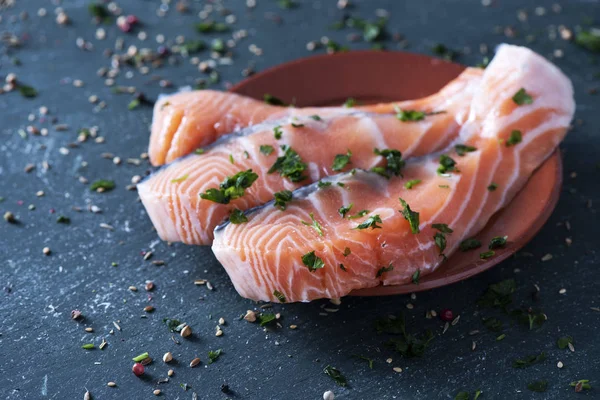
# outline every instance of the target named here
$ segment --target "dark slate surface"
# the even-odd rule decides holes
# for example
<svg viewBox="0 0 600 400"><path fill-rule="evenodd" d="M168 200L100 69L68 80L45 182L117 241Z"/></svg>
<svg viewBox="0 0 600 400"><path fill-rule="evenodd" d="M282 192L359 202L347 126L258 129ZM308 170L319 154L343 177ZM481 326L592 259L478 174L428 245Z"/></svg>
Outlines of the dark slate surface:
<svg viewBox="0 0 600 400"><path fill-rule="evenodd" d="M11 399L81 399L87 387L95 399L151 398L153 389L160 386L166 399L191 399L194 391L200 399L320 399L326 390L334 390L337 399L450 399L460 390L483 390L483 399L549 399L600 398L599 312L590 308L600 306L598 200L600 97L589 95L588 88L600 86L593 54L551 35L561 23L572 29L600 13L600 3L595 0L560 1L562 12L554 13L551 2L524 0L496 0L490 8L475 0L397 1L355 1L352 13L372 19L377 8L390 10L389 30L405 35L411 51L429 53L432 45L440 42L456 49L471 48L459 61L472 65L480 61L479 46L483 42L491 48L503 41L526 45L528 34L536 37L528 46L551 58L555 49L564 50L564 57L554 60L572 79L576 90L578 123L564 143L565 184L558 207L540 234L516 257L473 279L416 296L343 299L339 312L321 316L327 301L273 307L282 314L282 328L268 332L237 317L257 305L239 297L207 247L168 246L158 239L135 193L125 189L133 175L146 173L148 165L116 165L99 155L108 151L124 159L138 157L146 150L151 111L147 106L128 112L129 95L114 95L95 71L110 62L101 53L123 35L114 25L106 26L107 40L96 40L85 0L64 2L71 26L57 26L51 1L21 0L15 7L1 10L0 30L16 34L24 43L18 50L2 44L0 76L12 72L41 92L36 99L24 99L16 93L0 95L0 197L0 211L12 211L21 223L13 225L0 221L0 279L3 289L0 302L0 397ZM242 79L240 72L251 61L258 70L307 55L305 43L326 35L346 44L346 32L332 32L327 27L342 15L333 1L306 1L294 10L280 10L275 1L263 0L251 11L239 0L226 2L237 18L236 28L247 28L250 35L235 48L234 65L219 68L222 78L234 82ZM508 278L517 279L516 303L544 309L549 319L539 331L505 324L506 339L497 343L498 333L486 331L479 318L496 313L478 310L475 303L488 284ZM123 12L138 15L149 38L143 43L129 34L124 43L156 49L155 35L163 32L170 42L177 35L198 38L192 27L204 2L190 2L191 13L182 15L172 8L164 19L156 16L159 1L122 1ZM404 359L383 345L388 336L375 334L372 323L377 316L405 312L410 331L434 330L436 338L422 359ZM175 86L190 84L203 75L187 61L128 79L123 72L115 79L119 85L136 85L153 98L162 90L150 77L156 75L172 80ZM188 322L194 330L193 339L175 344L162 321L166 316ZM97 125L106 143L87 142L63 155L58 149L76 140L78 129ZM442 335L443 321L424 318L426 310L451 308L461 321ZM118 185L114 191L98 195L77 180L81 175L90 180L112 177ZM132 357L147 350L155 360L142 380L131 374ZM547 353L547 361L523 370L512 369L512 359L543 351ZM348 377L349 387L339 388L321 371L328 363L337 367ZM70 130L60 131L38 117L38 107L45 105ZM168 384L156 385L170 368L159 361L165 351L173 351L175 375ZM556 340L565 334L575 337L575 353L557 349ZM568 382L588 378L596 388L576 395ZM549 380L548 392L538 394L527 391L527 383L540 379ZM50 129L47 137L17 134L29 124ZM141 252L150 250L167 264L158 267L142 259ZM206 365L208 350L222 348L225 354L214 364ZM93 43L94 49L85 53L75 46L78 36ZM99 112L87 99L92 93L109 104ZM103 337L109 343L104 350L82 350L84 342L99 345ZM222 338L214 335L219 316L227 320ZM81 323L70 319L71 309L80 309L86 317ZM216 290L192 284L198 278L209 279ZM259 58L247 50L252 42L265 51ZM58 214L71 217L71 225L56 224ZM511 25L518 35L509 39L501 31ZM187 365L197 355L204 363L192 370ZM152 294L143 290L146 279L156 282ZM352 354L374 358L374 369ZM530 300L534 285L541 287L539 301ZM142 309L149 303L157 308L144 319ZM528 21L517 20L518 9L527 10ZM92 203L103 210L97 215L86 210ZM229 396L219 390L224 382L233 390ZM84 80L84 88L74 88L72 79ZM48 16L37 17L39 7L46 7ZM101 222L114 226L114 232L100 228ZM351 48L369 48L367 43L352 43ZM29 162L37 167L28 174L23 170ZM123 330L109 334L118 320ZM398 42L387 41L388 49L398 49ZM545 15L535 15L538 6L545 6ZM20 58L22 66L11 65L12 57ZM41 253L46 245L53 251L49 257ZM18 17L23 10L30 14L25 21ZM572 247L565 246L565 237L573 238ZM540 261L547 253L554 255L551 261ZM34 123L26 120L30 113L37 115ZM117 388L106 387L107 381L116 381ZM274 14L282 18L280 25L272 21ZM138 293L127 290L136 284ZM566 367L557 369L559 359Z"/></svg>

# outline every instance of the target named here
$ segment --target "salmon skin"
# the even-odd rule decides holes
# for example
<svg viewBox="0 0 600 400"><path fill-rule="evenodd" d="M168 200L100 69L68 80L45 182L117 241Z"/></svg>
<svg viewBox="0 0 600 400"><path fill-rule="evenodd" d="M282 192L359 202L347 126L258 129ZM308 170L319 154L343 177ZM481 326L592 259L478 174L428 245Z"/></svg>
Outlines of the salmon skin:
<svg viewBox="0 0 600 400"><path fill-rule="evenodd" d="M310 301L321 298L339 298L356 289L413 282L438 268L463 242L481 230L495 212L506 205L525 184L533 172L556 148L566 133L575 110L572 83L551 63L526 48L502 45L486 71L471 103L469 119L463 126L457 141L443 152L407 161L402 176L388 180L368 172L330 176L327 180L344 183L343 187L333 184L323 189L313 185L296 191L283 213L269 204L246 212L247 222L240 224L225 223L216 229L212 249L241 295L250 299L278 302ZM483 243L481 258L493 257L493 246L501 246L504 239L500 238L494 243Z"/></svg>
<svg viewBox="0 0 600 400"><path fill-rule="evenodd" d="M337 107L301 108L275 106L247 97L235 94L208 90L179 93L161 98L155 105L154 110L149 149L150 162L154 165L162 165L173 161L178 158L191 153L198 148L209 145L221 136L264 121L281 119L285 117L317 115L323 117L343 113L350 113L356 110L379 113L392 113L396 105L408 109L422 109L432 100L428 97L416 101L371 105L352 108ZM446 96L451 96L453 92L459 91L465 88L473 77L478 78L482 72L478 69L469 68L463 74L444 89Z"/></svg>
<svg viewBox="0 0 600 400"><path fill-rule="evenodd" d="M480 81L478 76L472 75L467 86L448 97L448 90L431 98L422 110L442 113L414 116L418 121L400 121L395 114L376 114L357 111L340 113L336 116L322 117L316 114L308 117L288 117L284 120L271 121L245 128L236 133L221 137L201 154L189 155L163 167L138 185L139 195L161 239L173 242L179 241L189 244L208 244L212 242L214 228L233 212L249 209L271 200L277 192L289 191L336 173L354 168L377 169L380 173L388 176L398 174L404 158L424 155L444 148L458 135L461 125L468 116L470 100ZM247 186L240 196L233 198L211 198L207 194L220 195L222 183L234 177L250 176L257 173L256 181Z"/></svg>

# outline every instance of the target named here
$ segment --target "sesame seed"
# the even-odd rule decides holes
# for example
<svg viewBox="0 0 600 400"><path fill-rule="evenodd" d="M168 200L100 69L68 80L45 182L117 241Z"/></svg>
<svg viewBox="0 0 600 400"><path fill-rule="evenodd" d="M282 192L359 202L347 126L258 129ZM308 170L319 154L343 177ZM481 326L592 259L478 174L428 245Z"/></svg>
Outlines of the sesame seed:
<svg viewBox="0 0 600 400"><path fill-rule="evenodd" d="M541 258L541 262L542 260L543 262L551 260L553 258L552 254L549 253L545 255Z"/></svg>
<svg viewBox="0 0 600 400"><path fill-rule="evenodd" d="M155 396L159 396L161 394L161 390L159 389L155 389L153 392L153 393Z"/></svg>
<svg viewBox="0 0 600 400"><path fill-rule="evenodd" d="M39 197L43 197L45 194L45 192L41 190L37 192L36 191L36 196Z"/></svg>
<svg viewBox="0 0 600 400"><path fill-rule="evenodd" d="M563 288L559 290L559 294L564 294L566 293L566 289L564 288Z"/></svg>
<svg viewBox="0 0 600 400"><path fill-rule="evenodd" d="M391 358L387 358L386 361L386 363L391 364L393 361L393 359Z"/></svg>
<svg viewBox="0 0 600 400"><path fill-rule="evenodd" d="M564 365L562 361L558 361L557 366L560 370L562 367L563 369Z"/></svg>
<svg viewBox="0 0 600 400"><path fill-rule="evenodd" d="M170 352L168 352L163 355L163 362L168 363L172 361L173 359L172 353Z"/></svg>
<svg viewBox="0 0 600 400"><path fill-rule="evenodd" d="M215 336L219 337L223 335L224 333L218 326L216 331Z"/></svg>
<svg viewBox="0 0 600 400"><path fill-rule="evenodd" d="M174 372L175 371L171 369L169 370L168 370L167 374L169 377L173 376Z"/></svg>
<svg viewBox="0 0 600 400"><path fill-rule="evenodd" d="M200 358L194 358L190 363L190 367L193 368L197 366L200 362L201 361Z"/></svg>
<svg viewBox="0 0 600 400"><path fill-rule="evenodd" d="M35 170L35 165L30 163L25 166L24 171L27 173L31 172L34 168Z"/></svg>
<svg viewBox="0 0 600 400"><path fill-rule="evenodd" d="M116 383L111 381L107 383L107 386L110 387L116 387Z"/></svg>
<svg viewBox="0 0 600 400"><path fill-rule="evenodd" d="M219 317L218 324L220 325L224 325L226 323L225 319L221 317L220 319Z"/></svg>
<svg viewBox="0 0 600 400"><path fill-rule="evenodd" d="M48 255L47 256L51 254L51 249L48 247L44 247L42 251L44 255Z"/></svg>
<svg viewBox="0 0 600 400"><path fill-rule="evenodd" d="M394 367L393 370L395 372L400 373L402 372L402 368L398 367Z"/></svg>
<svg viewBox="0 0 600 400"><path fill-rule="evenodd" d="M189 337L192 333L192 328L187 325L185 325L182 329L180 333L181 337L185 337L183 338Z"/></svg>
<svg viewBox="0 0 600 400"><path fill-rule="evenodd" d="M575 350L574 345L570 342L569 341L568 346L569 350L572 352L576 351Z"/></svg>
<svg viewBox="0 0 600 400"><path fill-rule="evenodd" d="M407 303L406 306L407 309L412 309L410 310L414 309L414 305L411 303Z"/></svg>
<svg viewBox="0 0 600 400"><path fill-rule="evenodd" d="M91 333L94 331L92 327L86 327L85 330L86 332Z"/></svg>

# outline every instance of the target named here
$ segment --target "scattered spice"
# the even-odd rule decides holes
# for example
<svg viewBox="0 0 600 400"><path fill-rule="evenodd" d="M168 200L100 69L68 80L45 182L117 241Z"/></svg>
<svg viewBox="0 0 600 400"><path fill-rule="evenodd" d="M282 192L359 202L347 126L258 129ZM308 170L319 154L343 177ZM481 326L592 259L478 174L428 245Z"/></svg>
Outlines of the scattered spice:
<svg viewBox="0 0 600 400"><path fill-rule="evenodd" d="M221 349L219 349L215 351L209 351L208 356L209 359L208 364L212 364L213 362L217 361L219 357L223 354L223 350Z"/></svg>

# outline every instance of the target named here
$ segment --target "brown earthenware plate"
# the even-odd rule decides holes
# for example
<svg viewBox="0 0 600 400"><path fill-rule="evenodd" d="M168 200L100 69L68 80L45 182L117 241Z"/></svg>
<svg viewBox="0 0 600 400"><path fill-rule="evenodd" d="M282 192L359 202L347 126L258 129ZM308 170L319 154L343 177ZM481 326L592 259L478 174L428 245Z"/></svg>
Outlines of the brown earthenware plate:
<svg viewBox="0 0 600 400"><path fill-rule="evenodd" d="M352 97L362 104L398 101L422 97L435 93L464 70L464 66L422 55L400 52L355 51L346 53L310 57L277 66L255 75L234 86L231 91L261 100L266 92L296 106L322 106L343 104L346 99ZM450 284L465 279L488 269L504 260L526 244L538 232L549 217L557 203L562 182L562 163L558 149L533 175L527 184L506 208L497 213L476 237L486 244L494 236L507 235L510 241L505 248L497 250L493 258L481 260L477 251L455 253L438 270L421 278L419 285L410 284L391 286L381 286L353 291L351 295L369 296L401 294L426 290Z"/></svg>

